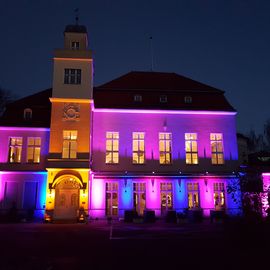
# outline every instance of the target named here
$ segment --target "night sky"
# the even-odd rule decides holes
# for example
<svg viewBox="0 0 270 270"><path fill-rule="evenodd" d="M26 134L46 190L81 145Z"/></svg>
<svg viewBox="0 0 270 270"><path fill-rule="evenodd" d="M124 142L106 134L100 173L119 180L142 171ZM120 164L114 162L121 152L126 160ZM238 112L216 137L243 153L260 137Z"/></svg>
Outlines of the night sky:
<svg viewBox="0 0 270 270"><path fill-rule="evenodd" d="M63 32L66 25L75 23L74 9L79 8L80 23L86 26L88 30L90 48L93 50L95 71L94 84L98 85L113 79L132 70L149 71L151 67L150 46L149 36L153 36L154 71L175 72L226 91L226 96L238 112L237 130L246 133L252 128L262 133L264 122L270 117L270 84L269 80L270 64L270 0L264 0L166 0L105 0L73 0L0 0L0 23L1 27L0 56L0 86L14 92L18 98L52 87L52 59L53 49L63 47Z"/></svg>

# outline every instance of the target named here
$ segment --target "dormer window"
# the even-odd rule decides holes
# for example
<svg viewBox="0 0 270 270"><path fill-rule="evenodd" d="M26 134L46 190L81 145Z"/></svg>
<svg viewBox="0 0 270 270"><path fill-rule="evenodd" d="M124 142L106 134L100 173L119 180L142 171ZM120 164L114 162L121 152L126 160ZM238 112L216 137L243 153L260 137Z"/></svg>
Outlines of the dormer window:
<svg viewBox="0 0 270 270"><path fill-rule="evenodd" d="M192 103L192 97L190 96L185 96L184 98L184 102L187 103Z"/></svg>
<svg viewBox="0 0 270 270"><path fill-rule="evenodd" d="M28 108L27 108L25 109L24 110L24 120L28 121L32 119L32 109Z"/></svg>
<svg viewBox="0 0 270 270"><path fill-rule="evenodd" d="M80 43L76 41L77 42L71 42L71 49L76 50L80 49L79 48Z"/></svg>
<svg viewBox="0 0 270 270"><path fill-rule="evenodd" d="M161 95L160 98L160 103L167 103L167 96L165 95Z"/></svg>
<svg viewBox="0 0 270 270"><path fill-rule="evenodd" d="M142 102L142 96L140 95L135 95L134 97L134 101L137 102Z"/></svg>

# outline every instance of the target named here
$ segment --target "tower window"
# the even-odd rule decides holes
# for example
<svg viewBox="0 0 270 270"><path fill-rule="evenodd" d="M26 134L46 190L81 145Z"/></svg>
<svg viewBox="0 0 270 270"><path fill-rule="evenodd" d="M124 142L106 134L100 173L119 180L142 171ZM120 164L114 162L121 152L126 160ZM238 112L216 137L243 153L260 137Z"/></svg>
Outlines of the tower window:
<svg viewBox="0 0 270 270"><path fill-rule="evenodd" d="M185 96L184 98L184 102L187 103L192 103L192 97L190 96Z"/></svg>
<svg viewBox="0 0 270 270"><path fill-rule="evenodd" d="M135 95L134 97L134 101L137 102L142 102L142 96L140 95Z"/></svg>
<svg viewBox="0 0 270 270"><path fill-rule="evenodd" d="M167 96L165 95L161 95L160 98L160 103L167 103Z"/></svg>
<svg viewBox="0 0 270 270"><path fill-rule="evenodd" d="M76 41L77 42L71 42L71 49L76 50L78 50L79 49L80 43Z"/></svg>
<svg viewBox="0 0 270 270"><path fill-rule="evenodd" d="M26 108L25 110L24 108L24 120L31 120L32 118L32 110L30 108Z"/></svg>
<svg viewBox="0 0 270 270"><path fill-rule="evenodd" d="M64 80L64 84L81 84L81 69L65 69Z"/></svg>
<svg viewBox="0 0 270 270"><path fill-rule="evenodd" d="M70 159L78 157L77 156L77 131L75 130L64 130L63 133L63 145L62 158L66 158Z"/></svg>

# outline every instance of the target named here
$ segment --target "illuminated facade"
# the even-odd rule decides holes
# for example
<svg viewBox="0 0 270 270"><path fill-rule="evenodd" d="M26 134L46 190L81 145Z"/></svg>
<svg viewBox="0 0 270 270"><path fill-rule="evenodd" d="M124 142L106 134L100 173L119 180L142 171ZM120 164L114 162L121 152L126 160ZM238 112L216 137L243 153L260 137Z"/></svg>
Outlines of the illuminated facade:
<svg viewBox="0 0 270 270"><path fill-rule="evenodd" d="M123 217L126 210L134 210L141 216L148 210L154 210L157 217L165 215L172 210L177 212L192 211L201 211L204 216L209 216L211 210L219 211L223 210L232 215L239 214L240 208L226 191L229 184L237 178L236 171L238 157L235 124L236 113L224 96L224 92L214 88L173 73L143 72L131 72L121 77L93 89L93 66L92 53L88 49L86 28L78 25L66 27L64 38L64 49L55 50L54 61L53 88L25 98L10 105L1 119L0 138L0 194L1 208L4 213L13 205L22 210L33 209L38 217L44 215L46 220L78 220L87 213L91 217Z"/></svg>

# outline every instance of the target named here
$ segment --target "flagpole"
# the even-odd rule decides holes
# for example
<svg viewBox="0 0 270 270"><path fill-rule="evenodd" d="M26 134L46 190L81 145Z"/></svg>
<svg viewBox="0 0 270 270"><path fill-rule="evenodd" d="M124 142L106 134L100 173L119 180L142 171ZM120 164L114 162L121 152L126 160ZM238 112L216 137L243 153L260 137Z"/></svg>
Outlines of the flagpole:
<svg viewBox="0 0 270 270"><path fill-rule="evenodd" d="M150 46L151 60L151 71L153 71L153 48L152 41L153 39L151 35L150 38Z"/></svg>

